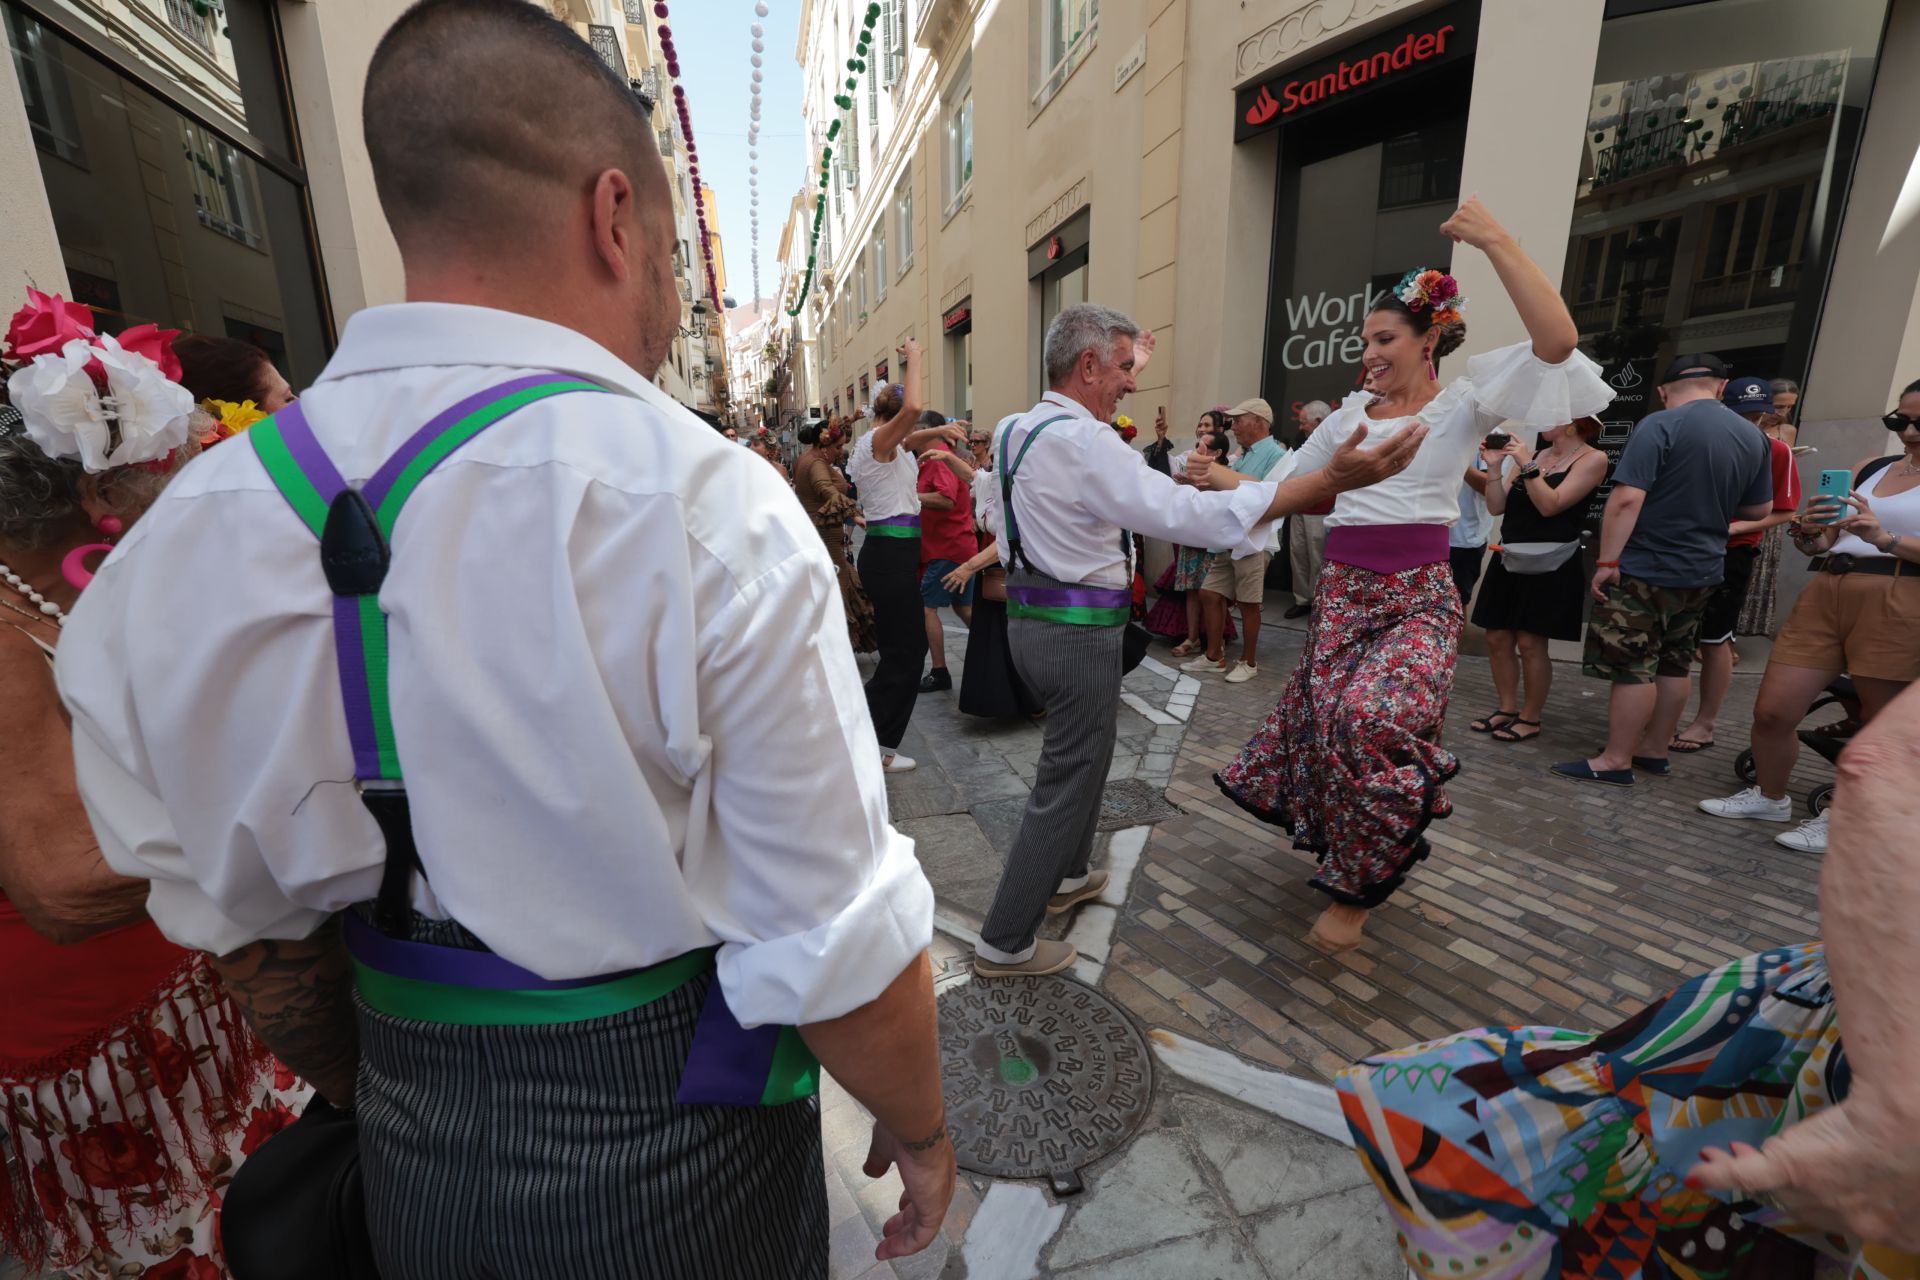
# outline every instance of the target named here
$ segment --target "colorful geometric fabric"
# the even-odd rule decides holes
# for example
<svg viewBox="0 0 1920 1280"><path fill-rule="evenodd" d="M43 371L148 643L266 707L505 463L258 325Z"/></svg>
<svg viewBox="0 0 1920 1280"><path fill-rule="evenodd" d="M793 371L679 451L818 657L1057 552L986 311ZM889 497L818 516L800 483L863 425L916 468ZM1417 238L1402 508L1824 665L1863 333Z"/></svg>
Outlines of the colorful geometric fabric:
<svg viewBox="0 0 1920 1280"><path fill-rule="evenodd" d="M1848 1280L1920 1280L1920 1259L1805 1228L1755 1201L1688 1189L1682 1181L1703 1148L1739 1141L1758 1146L1772 1134L1846 1098L1850 1078L1820 943L1753 955L1690 981L1616 1029L1596 1037L1548 1027L1486 1028L1367 1059L1341 1075L1337 1088L1357 1149L1396 1221L1399 1244L1413 1274L1431 1280L1811 1280L1820 1257L1844 1264Z"/></svg>

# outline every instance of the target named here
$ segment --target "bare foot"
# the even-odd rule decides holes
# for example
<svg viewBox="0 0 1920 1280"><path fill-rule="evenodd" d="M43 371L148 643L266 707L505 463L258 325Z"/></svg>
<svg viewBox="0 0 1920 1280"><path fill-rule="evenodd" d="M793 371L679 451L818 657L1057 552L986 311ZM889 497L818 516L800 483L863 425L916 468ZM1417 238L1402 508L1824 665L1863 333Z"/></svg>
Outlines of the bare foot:
<svg viewBox="0 0 1920 1280"><path fill-rule="evenodd" d="M1357 948L1363 940L1363 932L1369 913L1366 908L1336 903L1329 905L1315 923L1307 938L1309 944L1330 955L1338 955Z"/></svg>

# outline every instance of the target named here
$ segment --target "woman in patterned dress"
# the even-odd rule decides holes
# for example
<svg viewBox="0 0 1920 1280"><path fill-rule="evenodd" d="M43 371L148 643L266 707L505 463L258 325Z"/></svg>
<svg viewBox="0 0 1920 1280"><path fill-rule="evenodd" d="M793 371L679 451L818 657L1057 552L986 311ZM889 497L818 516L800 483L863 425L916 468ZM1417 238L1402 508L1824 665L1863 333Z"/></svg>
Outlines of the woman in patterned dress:
<svg viewBox="0 0 1920 1280"><path fill-rule="evenodd" d="M1595 364L1576 350L1578 332L1555 286L1475 198L1448 220L1441 231L1488 254L1532 341L1473 357L1466 375L1443 387L1434 364L1465 341L1457 283L1442 271L1414 271L1377 300L1364 328L1366 385L1320 424L1293 457L1295 475L1318 468L1364 422L1372 433L1365 447L1421 427L1430 433L1411 467L1381 483L1341 495L1327 519L1328 543L1304 653L1277 710L1217 780L1224 793L1256 816L1284 827L1321 864L1311 883L1331 900L1309 934L1311 944L1333 953L1359 946L1368 911L1384 902L1427 851L1426 825L1452 811L1442 785L1458 771L1458 759L1439 745L1462 625L1462 604L1449 570L1448 526L1458 517L1457 495L1489 430L1505 421L1550 428L1597 412L1613 399Z"/></svg>
<svg viewBox="0 0 1920 1280"><path fill-rule="evenodd" d="M848 555L848 520L857 513L858 505L848 494L849 484L838 466L844 456L848 428L837 415L822 427L803 429L800 442L809 446L795 462L794 484L797 497L830 554L837 573L851 645L856 653L872 652L876 647L872 606L862 588L856 571Z"/></svg>
<svg viewBox="0 0 1920 1280"><path fill-rule="evenodd" d="M1823 1274L1859 1280L1916 1280L1920 1272L1920 1094L1913 1067L1920 1058L1920 937L1910 924L1920 906L1920 802L1912 763L1920 754L1920 685L1873 722L1842 758L1820 903L1830 943L1774 947L1696 978L1599 1037L1550 1027L1486 1028L1368 1059L1340 1076L1339 1097L1361 1159L1387 1203L1406 1262L1421 1280L1607 1277L1611 1280L1809 1280Z"/></svg>
<svg viewBox="0 0 1920 1280"><path fill-rule="evenodd" d="M72 360L32 338L56 322L17 318L8 343L9 364L48 363L12 377L21 412L0 410L0 723L0 815L0 1153L0 1250L45 1280L142 1276L211 1280L227 1275L216 1232L222 1193L244 1157L295 1117L308 1091L276 1065L246 1027L206 957L172 946L145 917L146 883L119 878L106 867L76 790L71 741L50 661L88 565L73 550L134 523L195 451L190 435L209 422L177 384L163 334L142 349L154 352L146 364L128 359L139 341L132 330L103 352L124 395L112 423L119 465L67 455L75 440L58 415L82 388ZM55 298L42 310L86 331L55 336L91 338L91 315ZM166 423L139 441L128 407ZM73 373L57 400L44 394L64 372Z"/></svg>

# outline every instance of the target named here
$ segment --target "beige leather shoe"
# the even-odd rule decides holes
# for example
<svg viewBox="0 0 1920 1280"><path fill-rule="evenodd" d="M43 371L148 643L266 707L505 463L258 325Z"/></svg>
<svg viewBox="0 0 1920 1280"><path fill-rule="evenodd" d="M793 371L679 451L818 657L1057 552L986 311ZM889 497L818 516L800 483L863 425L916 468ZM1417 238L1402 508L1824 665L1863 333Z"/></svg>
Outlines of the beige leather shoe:
<svg viewBox="0 0 1920 1280"><path fill-rule="evenodd" d="M1026 961L1014 964L1005 964L976 955L974 962L974 973L977 978L1011 978L1044 976L1060 972L1071 966L1078 958L1078 951L1071 945L1061 941L1037 940L1033 955Z"/></svg>
<svg viewBox="0 0 1920 1280"><path fill-rule="evenodd" d="M1081 903L1098 898L1106 889L1110 881L1110 873L1104 870L1090 871L1087 883L1080 888L1070 892L1053 895L1049 900L1045 909L1047 915L1058 915L1066 913Z"/></svg>

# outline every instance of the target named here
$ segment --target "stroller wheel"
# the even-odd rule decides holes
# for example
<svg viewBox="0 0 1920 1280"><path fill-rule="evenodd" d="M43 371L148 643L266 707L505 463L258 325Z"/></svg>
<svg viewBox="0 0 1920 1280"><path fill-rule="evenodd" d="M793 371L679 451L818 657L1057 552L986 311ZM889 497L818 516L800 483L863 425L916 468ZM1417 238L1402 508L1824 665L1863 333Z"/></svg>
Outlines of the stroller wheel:
<svg viewBox="0 0 1920 1280"><path fill-rule="evenodd" d="M1810 814L1817 816L1826 811L1831 803L1834 791L1834 785L1830 783L1816 787L1808 794L1807 801Z"/></svg>
<svg viewBox="0 0 1920 1280"><path fill-rule="evenodd" d="M1757 782L1757 771L1753 751L1749 748L1741 752L1736 758L1734 764L1734 772L1739 779L1750 786Z"/></svg>

